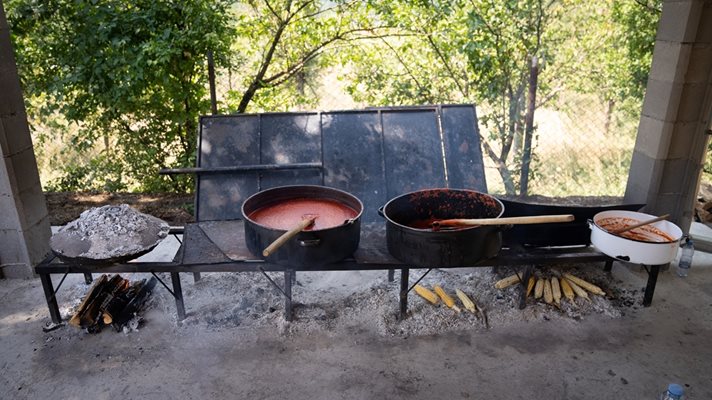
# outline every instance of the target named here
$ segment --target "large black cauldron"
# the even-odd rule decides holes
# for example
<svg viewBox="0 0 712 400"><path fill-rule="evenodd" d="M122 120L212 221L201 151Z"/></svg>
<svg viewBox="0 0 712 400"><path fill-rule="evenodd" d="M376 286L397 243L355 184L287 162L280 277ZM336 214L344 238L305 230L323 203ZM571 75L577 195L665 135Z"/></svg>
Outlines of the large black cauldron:
<svg viewBox="0 0 712 400"><path fill-rule="evenodd" d="M440 267L469 266L497 255L502 246L501 226L482 226L461 228L454 230L432 231L428 222L437 219L466 218L499 218L504 211L504 207L498 199L480 192L458 189L426 189L405 194L390 200L379 212L387 221L386 229L388 250L393 257L405 263L420 267Z"/></svg>
<svg viewBox="0 0 712 400"><path fill-rule="evenodd" d="M322 186L302 185L277 187L259 192L250 197L243 203L241 211L244 219L245 238L248 249L254 254L260 257L264 249L287 231L260 225L249 217L253 212L261 208L298 199L328 200L342 204L354 210L357 215L353 218L343 221L340 225L324 229L304 230L266 258L268 261L282 265L303 269L337 262L352 256L359 244L360 238L360 220L363 210L363 205L359 199L349 193L336 189ZM319 209L312 211L318 214Z"/></svg>

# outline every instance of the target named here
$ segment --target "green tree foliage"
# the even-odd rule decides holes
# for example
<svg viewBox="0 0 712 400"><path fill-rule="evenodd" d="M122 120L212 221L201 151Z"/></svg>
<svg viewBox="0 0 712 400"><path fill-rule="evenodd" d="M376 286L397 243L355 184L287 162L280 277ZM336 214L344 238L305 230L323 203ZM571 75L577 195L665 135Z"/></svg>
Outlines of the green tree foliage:
<svg viewBox="0 0 712 400"><path fill-rule="evenodd" d="M615 104L625 104L630 112L638 112L649 70L657 21L656 9L660 1L645 5L632 0L613 0L598 2L579 0L513 0L494 2L486 0L457 0L442 2L431 0L373 2L378 17L399 27L401 35L354 49L348 60L354 70L349 89L354 97L370 104L423 104L441 102L475 102L479 108L483 150L493 162L501 176L507 193L513 194L518 191L517 174L520 164L530 64L533 55L540 60L536 108L552 103L563 92L572 90L596 94L609 104L607 119L612 117Z"/></svg>
<svg viewBox="0 0 712 400"><path fill-rule="evenodd" d="M49 1L15 0L8 3L8 16L16 48L18 64L26 94L30 99L30 112L45 117L56 111L79 126L70 139L72 149L87 151L103 141L104 148L91 164L80 168L70 165L63 187L69 189L107 186L102 183L87 181L91 174L86 174L83 168L113 171L112 176L95 176L98 180L115 181L113 187L124 188L128 177L139 184L141 190L187 190L190 186L189 180L184 178L167 179L157 176L158 168L191 164L195 153L197 118L210 109L205 94L206 90L205 53L210 50L226 55L232 32L229 25L228 3L221 0L160 1L148 0L55 0Z"/></svg>
<svg viewBox="0 0 712 400"><path fill-rule="evenodd" d="M534 55L541 61L536 107L551 106L561 93L573 91L594 94L608 104L608 119L621 107L633 115L641 102L649 67L661 0L508 0L500 1L478 0L190 0L186 1L110 0L9 0L7 9L32 119L52 133L65 129L73 150L85 154L94 151L94 156L64 167L65 175L55 182L58 189L90 188L156 190L191 190L189 179L158 177L157 168L194 165L198 115L208 113L206 52L214 52L218 66L229 72L231 88L222 100L221 112L282 111L316 106L318 99L312 88L327 68L339 63L350 94L356 101L371 105L395 105L472 102L478 105L484 153L494 162L508 193L517 193L530 61Z"/></svg>
<svg viewBox="0 0 712 400"><path fill-rule="evenodd" d="M376 7L379 17L399 25L403 35L377 43L369 50L356 49L359 62L351 90L358 98L377 104L399 103L414 104L467 101L476 103L487 111L480 119L486 133L483 142L484 150L497 166L509 194L516 191L517 179L512 172L518 162L518 146L524 131L525 104L531 56L549 60L553 58L550 45L556 42L555 34L548 30L549 24L562 10L562 5L555 1L531 0L495 2L482 0L439 2L435 1L403 1L386 2ZM549 94L553 75L544 75L538 88L544 98Z"/></svg>
<svg viewBox="0 0 712 400"><path fill-rule="evenodd" d="M312 88L315 80L324 69L334 64L337 51L344 46L358 46L358 42L390 34L389 26L372 19L368 5L360 0L323 1L315 0L294 1L290 0L266 0L262 1L248 1L237 8L237 34L233 47L235 71L247 71L238 76L239 87L228 92L227 106L229 110L242 113L248 110L284 111L297 107L314 106L318 100Z"/></svg>

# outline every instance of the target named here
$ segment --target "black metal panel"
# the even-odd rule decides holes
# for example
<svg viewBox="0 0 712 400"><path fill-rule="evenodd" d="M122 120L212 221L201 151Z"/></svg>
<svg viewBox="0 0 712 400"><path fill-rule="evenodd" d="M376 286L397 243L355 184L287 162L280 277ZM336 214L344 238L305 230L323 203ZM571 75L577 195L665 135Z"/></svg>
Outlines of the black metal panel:
<svg viewBox="0 0 712 400"><path fill-rule="evenodd" d="M428 188L441 188L446 186L440 134L436 111L436 107L431 109L397 110L381 110L384 139L385 165L388 197L392 198L407 192Z"/></svg>
<svg viewBox="0 0 712 400"><path fill-rule="evenodd" d="M447 105L441 107L441 120L447 165L449 187L471 189L487 193L487 188L479 134L477 117L474 105Z"/></svg>
<svg viewBox="0 0 712 400"><path fill-rule="evenodd" d="M324 155L324 185L344 190L358 197L364 203L364 211L361 219L366 222L381 220L377 213L378 208L384 205L388 199L386 191L386 186L383 165L382 135L380 127L380 117L378 111L365 111L361 112L332 112L322 114L322 128Z"/></svg>
<svg viewBox="0 0 712 400"><path fill-rule="evenodd" d="M197 166L202 168L225 167L255 164L259 164L259 117L255 115L241 115L237 116L205 117L201 118L201 132L198 153ZM197 174L196 221L235 219L240 218L240 206L245 199L258 190L258 179L256 173L223 173L207 175Z"/></svg>
<svg viewBox="0 0 712 400"><path fill-rule="evenodd" d="M318 113L281 113L277 114L261 114L261 164L281 164L315 162L321 162L321 139L320 118ZM284 170L263 172L260 181L260 190L279 186L301 184L316 184L321 185L323 181L321 170Z"/></svg>
<svg viewBox="0 0 712 400"><path fill-rule="evenodd" d="M588 223L597 213L608 210L623 210L636 211L641 209L645 204L625 204L601 206L578 206L547 204L538 204L512 200L500 199L504 205L504 217L568 214L574 215L574 221L565 223L555 223L524 225L515 225L503 231L504 246L522 245L535 247L558 246L590 245L590 229Z"/></svg>

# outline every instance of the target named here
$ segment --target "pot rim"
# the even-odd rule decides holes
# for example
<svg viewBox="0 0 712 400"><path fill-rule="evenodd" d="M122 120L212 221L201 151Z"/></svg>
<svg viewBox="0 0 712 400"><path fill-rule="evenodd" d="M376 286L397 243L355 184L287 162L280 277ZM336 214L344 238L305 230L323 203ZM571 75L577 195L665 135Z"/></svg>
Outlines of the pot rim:
<svg viewBox="0 0 712 400"><path fill-rule="evenodd" d="M322 229L314 229L300 232L299 234L321 232L328 232L332 230L338 229L351 224L360 219L364 211L364 206L362 202L359 198L352 194L343 190L327 186L317 185L284 185L270 188L259 191L253 194L244 200L240 208L241 213L244 220L268 230L279 232L287 232L287 230L270 227L259 223L250 218L245 211L245 205L256 196L265 194L271 191L297 189L313 189L336 192L352 199L359 205L356 216L350 219L345 220L342 224ZM332 198L326 198L324 199L335 201L350 208L351 206ZM292 198L305 198L298 194Z"/></svg>
<svg viewBox="0 0 712 400"><path fill-rule="evenodd" d="M597 219L604 217L630 217L632 216L647 217L651 219L656 217L656 216L640 212L623 210L605 210L607 211L602 211L594 215L592 220L591 229L596 228L601 232L615 239L620 239L634 243L640 243L650 245L669 245L680 241L684 235L679 227L675 224L666 220L651 224L672 237L674 233L656 224L663 222L671 225L675 228L680 231L680 235L672 240L663 242L653 242L642 240L629 238L611 233L602 227L597 223ZM607 214L603 216L600 214ZM611 215L613 214L620 214L618 215Z"/></svg>
<svg viewBox="0 0 712 400"><path fill-rule="evenodd" d="M399 227L419 232L438 234L447 233L453 233L473 230L476 229L481 228L481 226L475 226L461 227L457 229L439 231L435 231L432 229L420 228L416 228L399 223L393 220L387 215L386 210L391 203L404 197L417 193L428 191L441 191L464 192L473 193L490 197L501 206L500 213L495 218L500 218L504 213L504 204L496 197L487 193L477 191L469 189L441 188L426 188L424 189L416 190L402 194L391 199L379 209L379 214L389 222ZM491 227L496 228L496 226L492 226Z"/></svg>

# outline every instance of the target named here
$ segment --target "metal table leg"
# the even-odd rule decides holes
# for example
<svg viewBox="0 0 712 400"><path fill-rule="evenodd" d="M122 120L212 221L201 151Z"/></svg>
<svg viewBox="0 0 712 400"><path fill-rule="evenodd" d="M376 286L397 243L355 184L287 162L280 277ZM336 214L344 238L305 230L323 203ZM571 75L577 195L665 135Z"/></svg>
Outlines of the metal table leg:
<svg viewBox="0 0 712 400"><path fill-rule="evenodd" d="M409 288L409 269L404 267L401 271L401 277L400 300L400 318L401 320L405 319L407 312L407 299Z"/></svg>
<svg viewBox="0 0 712 400"><path fill-rule="evenodd" d="M173 293L176 303L177 314L179 320L183 320L186 316L183 298L181 285L180 280L180 276L178 272L171 272L171 278L173 289Z"/></svg>
<svg viewBox="0 0 712 400"><path fill-rule="evenodd" d="M387 278L388 282L392 282L394 281L394 277L395 271L396 270L390 269L389 268Z"/></svg>
<svg viewBox="0 0 712 400"><path fill-rule="evenodd" d="M285 270L284 274L284 284L285 306L285 319L290 322L293 320L292 297L292 280L295 276L295 271L291 270Z"/></svg>
<svg viewBox="0 0 712 400"><path fill-rule="evenodd" d="M50 274L40 274L40 277L43 288L52 322L55 324L61 324L61 318L59 310L57 301L55 295L53 286Z"/></svg>
<svg viewBox="0 0 712 400"><path fill-rule="evenodd" d="M655 265L651 266L648 272L648 278L644 294L643 302L643 306L648 307L651 305L654 292L656 285L657 279L660 269L663 265Z"/></svg>
<svg viewBox="0 0 712 400"><path fill-rule="evenodd" d="M604 271L610 273L612 270L613 260L614 262L613 258L608 258L605 263L604 267Z"/></svg>
<svg viewBox="0 0 712 400"><path fill-rule="evenodd" d="M200 281L201 279L201 273L199 272L195 272L193 273L194 283Z"/></svg>
<svg viewBox="0 0 712 400"><path fill-rule="evenodd" d="M89 285L90 284L93 282L93 278L91 273L84 273L85 284Z"/></svg>

